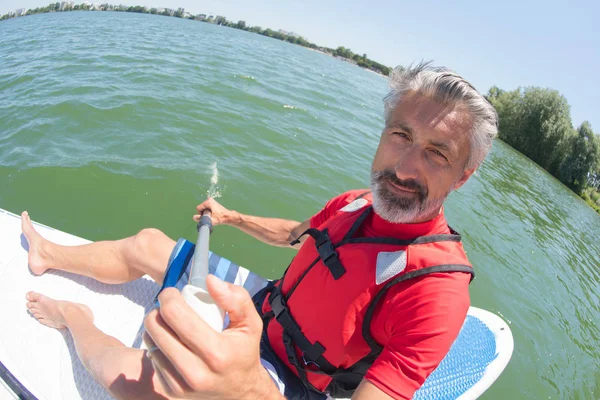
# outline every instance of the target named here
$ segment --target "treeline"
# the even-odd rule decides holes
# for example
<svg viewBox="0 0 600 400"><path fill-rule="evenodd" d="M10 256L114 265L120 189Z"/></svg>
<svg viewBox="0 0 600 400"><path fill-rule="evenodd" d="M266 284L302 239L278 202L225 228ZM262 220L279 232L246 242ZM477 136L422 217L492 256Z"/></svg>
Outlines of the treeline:
<svg viewBox="0 0 600 400"><path fill-rule="evenodd" d="M75 6L72 2L51 3L45 7L27 10L23 14L17 13L8 13L0 17L0 21L16 17L41 13L65 11L77 11L81 10L90 11L110 11L144 13L176 17L190 19L229 27L255 33L313 49L344 60L383 75L388 76L392 68L369 59L366 54L359 55L342 46L333 49L316 45L297 35L282 31L275 31L269 28L263 29L258 26L247 26L245 21L232 22L221 16L215 16L203 14L193 15L185 12L183 8L174 9L164 8L152 8L141 6L133 6L127 7L121 5L117 6L106 3L99 5L95 3L91 5L84 3Z"/></svg>
<svg viewBox="0 0 600 400"><path fill-rule="evenodd" d="M341 46L336 49L323 48L325 51L335 56L341 57L350 60L354 61L358 66L376 71L388 77L391 70L391 68L376 62L367 58L367 54L360 55L354 53L349 49Z"/></svg>
<svg viewBox="0 0 600 400"><path fill-rule="evenodd" d="M591 124L586 121L575 129L572 124L569 105L566 99L555 90L535 87L520 88L513 91L505 91L493 86L486 96L498 111L500 122L498 137L531 159L575 192L581 196L600 213L600 136L594 134Z"/></svg>

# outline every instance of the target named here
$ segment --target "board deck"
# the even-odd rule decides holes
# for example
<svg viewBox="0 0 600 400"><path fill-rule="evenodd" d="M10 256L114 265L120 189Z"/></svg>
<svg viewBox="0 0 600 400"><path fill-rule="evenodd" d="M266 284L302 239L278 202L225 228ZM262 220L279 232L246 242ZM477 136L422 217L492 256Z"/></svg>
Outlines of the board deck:
<svg viewBox="0 0 600 400"><path fill-rule="evenodd" d="M30 273L27 261L27 243L21 233L20 217L0 208L0 306L4 319L0 335L0 400L7 400L16 398L45 400L76 399L111 399L110 395L89 375L77 357L72 339L69 334L42 326L26 312L25 295L31 289L57 299L73 301L85 304L93 310L96 327L131 347L141 347L142 322L145 314L154 307L154 299L160 287L147 277L123 285L106 285L92 279L51 270L38 278ZM508 363L513 352L513 337L508 325L497 315L471 306L460 334L447 356L415 395L414 399L476 399L495 381ZM212 252L209 258L209 271L222 279L244 286L252 295L266 284L266 279ZM34 222L38 231L47 239L63 245L74 245L90 243L83 239Z"/></svg>

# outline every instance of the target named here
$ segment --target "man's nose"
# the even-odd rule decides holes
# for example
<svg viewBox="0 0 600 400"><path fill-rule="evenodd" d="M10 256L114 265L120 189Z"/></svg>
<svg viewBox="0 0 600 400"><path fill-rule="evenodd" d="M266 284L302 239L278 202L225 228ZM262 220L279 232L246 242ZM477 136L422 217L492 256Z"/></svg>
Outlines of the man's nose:
<svg viewBox="0 0 600 400"><path fill-rule="evenodd" d="M395 169L396 177L401 180L405 180L409 179L418 180L420 170L422 161L416 151L410 151L405 154L396 161Z"/></svg>

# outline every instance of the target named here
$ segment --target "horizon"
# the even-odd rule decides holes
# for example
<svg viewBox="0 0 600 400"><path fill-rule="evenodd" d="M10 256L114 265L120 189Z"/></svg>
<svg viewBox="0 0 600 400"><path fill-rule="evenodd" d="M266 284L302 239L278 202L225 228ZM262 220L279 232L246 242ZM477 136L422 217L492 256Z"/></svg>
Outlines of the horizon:
<svg viewBox="0 0 600 400"><path fill-rule="evenodd" d="M208 0L200 4L187 0L155 0L133 1L126 0L112 5L141 6L176 9L180 7L193 14L221 15L233 22L244 20L246 25L292 32L319 46L334 48L343 46L358 54L366 53L368 58L387 66L406 65L424 60L433 60L435 65L445 65L462 75L484 94L493 86L509 91L521 87L535 86L556 89L570 104L573 127L577 128L585 120L589 121L596 133L600 133L600 117L596 112L596 104L600 103L600 79L594 72L600 68L600 29L596 28L594 15L600 15L600 5L590 0L581 2L576 7L557 2L509 2L493 5L484 5L465 0L456 5L444 5L401 3L385 0L381 8L370 7L356 1L351 3L333 0L325 4L314 0L278 2L274 0L256 0L251 7L239 0ZM4 0L0 6L0 16L20 8L46 7L50 2L30 0Z"/></svg>

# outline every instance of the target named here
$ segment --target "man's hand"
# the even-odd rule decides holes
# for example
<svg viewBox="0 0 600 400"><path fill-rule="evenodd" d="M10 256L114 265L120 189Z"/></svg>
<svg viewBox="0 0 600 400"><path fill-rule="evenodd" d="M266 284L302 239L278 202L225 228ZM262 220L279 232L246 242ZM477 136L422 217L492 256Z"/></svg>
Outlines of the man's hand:
<svg viewBox="0 0 600 400"><path fill-rule="evenodd" d="M198 223L204 210L210 210L212 213L212 222L214 226L226 224L235 227L261 241L274 246L286 247L290 247L290 242L298 238L304 231L310 227L310 219L301 223L296 221L274 218L266 218L242 214L236 211L230 210L224 207L211 197L196 207L197 213L192 218ZM306 238L306 235L300 239L300 243L296 244L294 248L299 249Z"/></svg>
<svg viewBox="0 0 600 400"><path fill-rule="evenodd" d="M221 333L215 331L185 303L184 299L176 289L172 288L165 289L159 296L160 308L149 313L144 322L146 330L144 340L149 349L148 353L157 374L172 396L180 398L201 399L283 399L270 377L260 362L260 339L262 332L262 321L256 310L248 293L244 288L224 282L210 274L206 282L209 292L217 304L229 313L230 323L228 328Z"/></svg>
<svg viewBox="0 0 600 400"><path fill-rule="evenodd" d="M210 210L212 214L211 217L213 226L221 224L226 224L231 223L237 212L227 209L214 199L212 197L208 197L205 201L197 206L196 209L198 213L193 216L194 221L198 222L199 221L204 210Z"/></svg>

